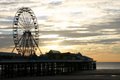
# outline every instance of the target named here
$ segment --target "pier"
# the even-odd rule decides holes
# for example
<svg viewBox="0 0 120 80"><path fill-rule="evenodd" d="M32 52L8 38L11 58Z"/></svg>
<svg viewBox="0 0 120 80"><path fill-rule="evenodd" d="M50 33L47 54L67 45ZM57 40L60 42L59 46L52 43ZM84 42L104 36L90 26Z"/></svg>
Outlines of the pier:
<svg viewBox="0 0 120 80"><path fill-rule="evenodd" d="M1 79L8 78L18 77L27 76L48 76L57 75L68 74L72 72L75 72L85 70L95 70L96 68L96 62L93 61L85 62L78 60L37 60L23 61L19 61L15 60L17 61L0 61L0 70L1 68L0 75Z"/></svg>

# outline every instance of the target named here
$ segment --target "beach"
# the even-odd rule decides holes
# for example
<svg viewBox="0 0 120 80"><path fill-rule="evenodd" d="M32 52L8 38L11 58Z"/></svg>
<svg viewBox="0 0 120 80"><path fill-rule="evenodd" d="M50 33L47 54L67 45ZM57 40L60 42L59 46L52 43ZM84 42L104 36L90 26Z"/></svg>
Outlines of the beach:
<svg viewBox="0 0 120 80"><path fill-rule="evenodd" d="M101 69L101 70L87 71L81 71L73 73L62 75L48 76L36 76L28 77L30 76L24 77L20 77L8 79L3 79L6 80L120 80L120 69Z"/></svg>

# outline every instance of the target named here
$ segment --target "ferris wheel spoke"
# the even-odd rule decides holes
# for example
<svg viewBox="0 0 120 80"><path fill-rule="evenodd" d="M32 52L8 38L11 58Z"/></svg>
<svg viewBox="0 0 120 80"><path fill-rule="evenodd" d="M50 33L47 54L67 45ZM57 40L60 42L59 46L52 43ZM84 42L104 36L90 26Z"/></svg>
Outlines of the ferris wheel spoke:
<svg viewBox="0 0 120 80"><path fill-rule="evenodd" d="M26 22L29 28L30 24L31 19L29 14L25 13L26 18Z"/></svg>
<svg viewBox="0 0 120 80"><path fill-rule="evenodd" d="M24 26L24 21L22 17L20 15L19 19L19 23L20 21Z"/></svg>
<svg viewBox="0 0 120 80"><path fill-rule="evenodd" d="M27 13L25 11L23 14L23 18L27 26L28 20Z"/></svg>
<svg viewBox="0 0 120 80"><path fill-rule="evenodd" d="M23 17L23 14L21 14L20 19L23 23L24 25L25 23L25 21Z"/></svg>
<svg viewBox="0 0 120 80"><path fill-rule="evenodd" d="M31 15L29 14L24 13L24 17L25 16L27 17L24 19L28 19L25 21L28 23L26 23L29 29L30 28L31 29L33 25L33 23L34 23Z"/></svg>
<svg viewBox="0 0 120 80"><path fill-rule="evenodd" d="M29 20L28 25L31 26L32 20L30 17Z"/></svg>
<svg viewBox="0 0 120 80"><path fill-rule="evenodd" d="M27 21L26 21L24 13L23 12L22 17L24 22L23 22L25 26L25 30L26 28L28 25L27 26Z"/></svg>
<svg viewBox="0 0 120 80"><path fill-rule="evenodd" d="M24 21L23 16L21 16L19 17L21 22L24 24Z"/></svg>
<svg viewBox="0 0 120 80"><path fill-rule="evenodd" d="M28 22L30 23L28 24L33 26L34 25L33 14L33 13L25 15L29 18ZM30 19L30 17L31 17L31 18Z"/></svg>
<svg viewBox="0 0 120 80"><path fill-rule="evenodd" d="M18 21L19 26L23 31L24 29L24 25L19 22Z"/></svg>
<svg viewBox="0 0 120 80"><path fill-rule="evenodd" d="M24 30L26 25L25 23L23 19L23 18L20 17L19 20L18 24L19 23L23 26Z"/></svg>
<svg viewBox="0 0 120 80"><path fill-rule="evenodd" d="M31 25L33 22L32 23L32 18L30 18L30 14L26 14L27 20L27 24L30 29L31 29Z"/></svg>

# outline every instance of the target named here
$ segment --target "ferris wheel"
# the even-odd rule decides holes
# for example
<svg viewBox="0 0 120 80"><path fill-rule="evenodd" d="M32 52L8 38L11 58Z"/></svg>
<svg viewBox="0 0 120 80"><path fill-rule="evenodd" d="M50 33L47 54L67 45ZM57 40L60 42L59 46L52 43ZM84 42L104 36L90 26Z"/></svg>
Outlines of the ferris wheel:
<svg viewBox="0 0 120 80"><path fill-rule="evenodd" d="M38 46L39 42L39 29L38 25L37 20L33 12L30 8L26 7L23 7L19 9L15 15L13 23L13 38L15 46L16 47L12 50L14 51L14 49L15 49L19 52L18 53L24 56L27 56L35 54L37 49L39 49L40 53L42 53Z"/></svg>

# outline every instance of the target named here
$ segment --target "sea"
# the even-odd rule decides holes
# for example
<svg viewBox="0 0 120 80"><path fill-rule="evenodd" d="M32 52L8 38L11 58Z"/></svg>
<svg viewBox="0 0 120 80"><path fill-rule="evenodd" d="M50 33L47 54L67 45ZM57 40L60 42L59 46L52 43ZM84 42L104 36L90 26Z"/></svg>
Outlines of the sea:
<svg viewBox="0 0 120 80"><path fill-rule="evenodd" d="M97 69L120 69L120 62L97 62L96 65L97 63L96 67L97 65Z"/></svg>

